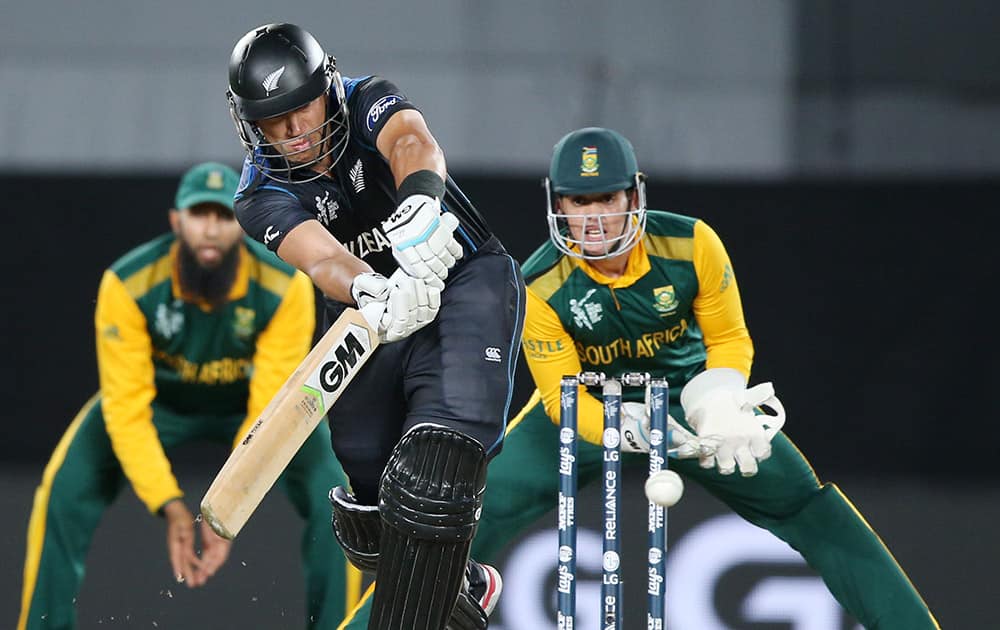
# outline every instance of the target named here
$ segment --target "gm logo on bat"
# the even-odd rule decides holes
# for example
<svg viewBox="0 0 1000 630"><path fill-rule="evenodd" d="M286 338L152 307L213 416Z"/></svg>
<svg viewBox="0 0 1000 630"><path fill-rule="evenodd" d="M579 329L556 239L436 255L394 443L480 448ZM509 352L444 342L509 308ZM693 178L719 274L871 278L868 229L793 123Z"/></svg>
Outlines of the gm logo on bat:
<svg viewBox="0 0 1000 630"><path fill-rule="evenodd" d="M325 392L332 394L340 388L357 364L370 350L366 332L362 330L363 341L355 330L356 326L352 326L347 331L343 340L333 351L333 358L322 365L319 371L319 384Z"/></svg>

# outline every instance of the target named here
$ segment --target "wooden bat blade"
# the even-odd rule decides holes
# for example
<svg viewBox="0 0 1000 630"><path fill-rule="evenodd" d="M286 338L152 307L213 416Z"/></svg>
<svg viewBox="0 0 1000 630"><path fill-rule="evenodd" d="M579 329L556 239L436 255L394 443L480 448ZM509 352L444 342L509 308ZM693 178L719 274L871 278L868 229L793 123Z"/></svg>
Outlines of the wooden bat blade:
<svg viewBox="0 0 1000 630"><path fill-rule="evenodd" d="M379 342L377 334L358 310L348 308L327 331L271 400L242 441L233 450L208 489L201 502L201 514L217 534L230 540L236 536L302 445L373 353Z"/></svg>

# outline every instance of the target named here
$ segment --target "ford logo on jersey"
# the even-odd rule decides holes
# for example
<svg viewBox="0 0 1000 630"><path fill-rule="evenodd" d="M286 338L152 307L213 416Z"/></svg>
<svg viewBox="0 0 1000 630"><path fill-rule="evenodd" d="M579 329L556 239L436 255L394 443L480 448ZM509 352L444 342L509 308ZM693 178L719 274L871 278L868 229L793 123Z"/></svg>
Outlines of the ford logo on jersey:
<svg viewBox="0 0 1000 630"><path fill-rule="evenodd" d="M399 95L387 95L378 100L369 110L367 114L367 127L369 131L373 131L376 124L385 112L392 107L403 100Z"/></svg>

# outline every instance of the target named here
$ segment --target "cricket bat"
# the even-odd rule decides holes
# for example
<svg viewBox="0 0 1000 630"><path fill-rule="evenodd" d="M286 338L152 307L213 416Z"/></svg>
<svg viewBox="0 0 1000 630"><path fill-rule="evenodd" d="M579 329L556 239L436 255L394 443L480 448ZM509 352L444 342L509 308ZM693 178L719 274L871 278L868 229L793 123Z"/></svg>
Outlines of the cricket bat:
<svg viewBox="0 0 1000 630"><path fill-rule="evenodd" d="M213 481L201 502L201 514L217 534L231 540L236 536L305 441L378 346L378 335L358 309L347 308L317 343L268 404L244 438L233 450Z"/></svg>

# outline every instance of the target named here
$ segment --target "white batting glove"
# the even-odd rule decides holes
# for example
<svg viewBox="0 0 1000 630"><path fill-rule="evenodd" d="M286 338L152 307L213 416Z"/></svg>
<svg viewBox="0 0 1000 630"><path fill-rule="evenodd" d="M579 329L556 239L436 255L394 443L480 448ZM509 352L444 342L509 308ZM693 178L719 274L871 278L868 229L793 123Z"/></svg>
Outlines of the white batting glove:
<svg viewBox="0 0 1000 630"><path fill-rule="evenodd" d="M390 217L382 223L383 230L392 245L393 256L402 269L410 276L427 279L433 276L443 281L447 278L448 272L463 255L462 247L454 237L454 232L459 224L457 217L450 213L442 213L438 199L420 194L407 196Z"/></svg>
<svg viewBox="0 0 1000 630"><path fill-rule="evenodd" d="M637 402L623 402L621 406L621 418L622 450L626 452L648 453L650 449L649 435L650 431L650 419L645 404ZM672 454L681 459L698 457L700 452L699 439L682 426L672 417L668 415L668 448Z"/></svg>
<svg viewBox="0 0 1000 630"><path fill-rule="evenodd" d="M758 463L771 456L771 441L785 423L785 413L771 383L764 383L746 390L743 376L738 370L727 368L712 368L698 375L689 382L681 392L681 403L689 423L696 431L701 447L700 465L704 468L717 467L722 475L732 474L738 467L743 476L748 477L758 473ZM753 409L763 404L775 411L777 415L756 415Z"/></svg>
<svg viewBox="0 0 1000 630"><path fill-rule="evenodd" d="M383 343L393 342L404 338L433 321L440 307L440 294L443 284L439 279L427 280L411 277L401 269L397 269L388 279L378 273L362 273L355 277L351 287L351 293L360 310L378 334Z"/></svg>

